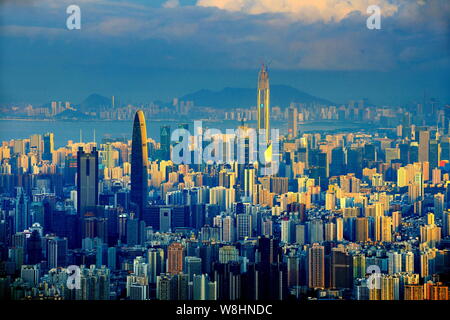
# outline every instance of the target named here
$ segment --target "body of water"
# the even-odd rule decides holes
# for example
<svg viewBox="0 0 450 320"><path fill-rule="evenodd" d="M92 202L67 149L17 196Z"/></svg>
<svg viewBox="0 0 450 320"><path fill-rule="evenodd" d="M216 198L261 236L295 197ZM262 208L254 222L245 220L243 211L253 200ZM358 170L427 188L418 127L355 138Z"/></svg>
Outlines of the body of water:
<svg viewBox="0 0 450 320"><path fill-rule="evenodd" d="M97 142L101 142L103 138L120 138L131 139L133 121L127 121L49 121L27 120L8 120L4 119L0 121L0 140L4 141L27 138L34 134L43 134L47 132L52 132L55 136L55 146L60 147L66 145L68 140L79 141L81 129L82 141L87 142L94 141L94 129ZM350 122L331 122L314 122L297 125L301 131L322 131L342 129L357 129L363 127L363 125ZM188 123L191 131L194 125L193 121L177 121L151 120L147 119L147 132L149 137L159 142L159 137L160 127L164 125L169 125L172 130L176 129L180 123ZM203 121L203 128L216 128L225 132L225 129L234 129L241 124L237 121ZM273 121L271 124L272 128L278 128L281 134L286 134L287 130L287 122ZM256 122L252 121L245 124L251 127L256 127Z"/></svg>

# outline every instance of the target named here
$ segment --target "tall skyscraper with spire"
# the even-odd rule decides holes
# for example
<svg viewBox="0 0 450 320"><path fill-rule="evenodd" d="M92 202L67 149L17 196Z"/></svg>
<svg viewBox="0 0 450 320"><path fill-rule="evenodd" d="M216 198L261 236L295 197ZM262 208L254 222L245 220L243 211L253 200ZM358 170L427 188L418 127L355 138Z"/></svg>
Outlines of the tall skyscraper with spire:
<svg viewBox="0 0 450 320"><path fill-rule="evenodd" d="M131 202L135 204L138 210L137 215L138 219L142 219L143 211L147 203L148 185L148 155L147 138L146 125L144 113L142 110L138 110L135 115L133 127L131 159Z"/></svg>
<svg viewBox="0 0 450 320"><path fill-rule="evenodd" d="M262 129L266 129L266 142L270 141L269 140L270 120L270 98L269 79L267 67L263 64L258 77L257 102L257 117L258 133Z"/></svg>

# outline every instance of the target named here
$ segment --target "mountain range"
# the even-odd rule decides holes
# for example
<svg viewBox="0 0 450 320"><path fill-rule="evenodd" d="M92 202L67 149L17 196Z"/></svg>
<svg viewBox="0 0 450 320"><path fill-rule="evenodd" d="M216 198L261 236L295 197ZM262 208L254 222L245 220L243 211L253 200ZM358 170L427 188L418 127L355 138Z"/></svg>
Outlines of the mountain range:
<svg viewBox="0 0 450 320"><path fill-rule="evenodd" d="M255 105L257 92L255 88L237 88L227 87L219 91L214 91L203 89L180 97L179 100L186 101L194 101L195 105L200 106L207 106L221 109L225 108L250 107ZM291 102L310 104L313 103L330 105L332 102L322 98L316 97L290 86L282 85L272 85L270 88L270 92L271 106L279 106L283 108L288 107Z"/></svg>
<svg viewBox="0 0 450 320"><path fill-rule="evenodd" d="M256 105L256 88L239 88L227 87L219 91L215 91L204 89L179 97L179 101L193 101L195 106L208 107L220 109L228 109L240 107L244 108L248 108ZM318 104L333 105L334 103L325 99L314 96L290 86L282 85L272 85L270 89L270 102L271 106L279 106L286 109L292 102L308 104ZM63 116L73 116L77 114L99 111L110 108L113 101L109 98L96 93L90 95L79 104L75 105L76 111L65 114ZM171 102L154 101L155 103L165 106L172 106ZM42 106L50 108L52 104L48 103Z"/></svg>

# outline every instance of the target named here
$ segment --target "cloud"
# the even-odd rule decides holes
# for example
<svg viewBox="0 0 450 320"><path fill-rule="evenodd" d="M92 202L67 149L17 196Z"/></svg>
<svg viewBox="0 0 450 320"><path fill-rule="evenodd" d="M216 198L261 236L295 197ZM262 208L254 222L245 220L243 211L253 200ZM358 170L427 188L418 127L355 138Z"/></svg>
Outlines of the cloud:
<svg viewBox="0 0 450 320"><path fill-rule="evenodd" d="M179 7L180 3L179 0L167 0L164 4L163 2L163 7L166 8L174 8Z"/></svg>
<svg viewBox="0 0 450 320"><path fill-rule="evenodd" d="M253 0L198 0L197 5L204 7L216 7L224 10L236 12L243 12L249 14L281 13L287 14L290 18L308 23L321 21L326 22L338 22L347 17L352 13L357 12L365 15L368 7L374 4L378 5L381 9L383 16L387 17L393 15L398 9L397 1L378 0L375 4L373 0L278 0L261 0L257 1Z"/></svg>
<svg viewBox="0 0 450 320"><path fill-rule="evenodd" d="M272 67L285 70L392 70L396 68L415 68L423 65L432 69L434 61L441 67L447 65L449 60L448 32L448 16L450 12L446 0L437 0L428 2L392 0L379 0L378 4L382 7L382 30L370 30L366 28L366 8L374 0L316 0L312 1L300 0L200 0L189 6L184 1L162 0L158 6L145 6L143 1L124 1L87 0L81 1L82 29L78 31L68 31L65 27L65 6L70 0L42 0L26 10L10 4L0 14L2 41L9 48L8 41L22 37L33 38L32 47L24 42L20 44L26 51L36 50L51 63L84 52L84 57L92 57L81 62L107 63L111 61L124 67L134 66L213 69L217 68L246 69L255 67L262 61L272 60ZM17 47L4 51L4 55L16 58ZM58 56L53 46L59 42L65 45L58 47Z"/></svg>

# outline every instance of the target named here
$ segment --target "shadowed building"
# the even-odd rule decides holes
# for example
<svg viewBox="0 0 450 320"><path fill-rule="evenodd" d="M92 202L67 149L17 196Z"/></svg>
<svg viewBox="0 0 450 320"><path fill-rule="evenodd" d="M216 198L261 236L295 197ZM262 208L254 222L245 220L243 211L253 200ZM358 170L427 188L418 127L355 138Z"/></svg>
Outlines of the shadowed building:
<svg viewBox="0 0 450 320"><path fill-rule="evenodd" d="M82 217L88 208L97 206L98 202L98 183L99 179L98 164L98 152L94 146L93 150L89 153L85 152L81 146L77 153L77 206L78 212Z"/></svg>
<svg viewBox="0 0 450 320"><path fill-rule="evenodd" d="M147 202L148 178L148 157L147 136L145 119L143 110L138 110L135 115L133 126L131 160L131 202L137 206L138 211L137 216L140 221L142 218L143 210L145 207Z"/></svg>

